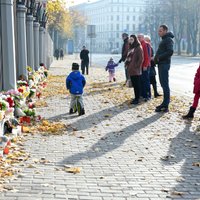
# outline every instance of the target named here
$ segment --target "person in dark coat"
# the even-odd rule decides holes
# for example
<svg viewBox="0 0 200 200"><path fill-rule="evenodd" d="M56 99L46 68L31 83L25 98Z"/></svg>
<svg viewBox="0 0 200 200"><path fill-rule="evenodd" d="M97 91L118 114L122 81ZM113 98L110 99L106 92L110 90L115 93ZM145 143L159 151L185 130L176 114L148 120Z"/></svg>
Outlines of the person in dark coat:
<svg viewBox="0 0 200 200"><path fill-rule="evenodd" d="M63 49L61 47L59 54L60 52L60 59L63 60L64 54Z"/></svg>
<svg viewBox="0 0 200 200"><path fill-rule="evenodd" d="M200 64L195 75L194 81L194 85L193 92L195 94L194 96L193 103L189 110L189 111L186 115L182 116L184 120L185 119L192 119L194 117L194 113L198 105L199 100L200 96Z"/></svg>
<svg viewBox="0 0 200 200"><path fill-rule="evenodd" d="M82 74L85 74L85 67L86 69L86 73L88 76L89 72L89 68L88 70L89 66L89 51L87 50L85 46L83 46L83 48L80 53L81 65Z"/></svg>
<svg viewBox="0 0 200 200"><path fill-rule="evenodd" d="M174 43L173 40L174 36L173 33L169 32L168 33L168 29L167 25L160 25L158 33L162 40L159 45L158 49L154 58L155 65L156 64L158 64L158 71L160 83L163 90L163 101L160 105L156 107L155 111L158 112L168 112L168 108L170 101L170 97L169 78L169 71L171 63L171 57L173 54L173 47Z"/></svg>
<svg viewBox="0 0 200 200"><path fill-rule="evenodd" d="M59 49L55 49L54 56L56 59L57 61L59 58Z"/></svg>
<svg viewBox="0 0 200 200"><path fill-rule="evenodd" d="M119 61L118 62L118 63L125 62L128 52L129 46L129 38L127 33L123 33L122 35L123 43L124 41L122 48L121 57ZM127 72L127 70L125 66L124 65L125 71L126 82L128 80L129 76Z"/></svg>

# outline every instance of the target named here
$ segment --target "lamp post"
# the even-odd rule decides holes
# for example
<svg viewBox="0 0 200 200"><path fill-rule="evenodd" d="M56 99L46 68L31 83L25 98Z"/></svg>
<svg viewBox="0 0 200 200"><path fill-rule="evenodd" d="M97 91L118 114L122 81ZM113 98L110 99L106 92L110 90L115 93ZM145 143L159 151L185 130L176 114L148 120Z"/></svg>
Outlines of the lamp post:
<svg viewBox="0 0 200 200"><path fill-rule="evenodd" d="M26 70L27 64L27 58L26 33L26 9L27 11L25 4L26 4L26 0L17 0L17 51L17 76L18 78L21 74L22 75L26 78L27 78L27 68Z"/></svg>
<svg viewBox="0 0 200 200"><path fill-rule="evenodd" d="M39 14L41 7L39 3L35 4L37 3L34 4L34 9L33 13L34 19L33 29L34 33L34 69L37 70L38 70L39 64L39 25L40 27L39 20Z"/></svg>
<svg viewBox="0 0 200 200"><path fill-rule="evenodd" d="M27 7L26 24L27 43L27 65L32 67L33 71L34 69L34 43L33 26L33 15L35 0L27 0L26 7Z"/></svg>

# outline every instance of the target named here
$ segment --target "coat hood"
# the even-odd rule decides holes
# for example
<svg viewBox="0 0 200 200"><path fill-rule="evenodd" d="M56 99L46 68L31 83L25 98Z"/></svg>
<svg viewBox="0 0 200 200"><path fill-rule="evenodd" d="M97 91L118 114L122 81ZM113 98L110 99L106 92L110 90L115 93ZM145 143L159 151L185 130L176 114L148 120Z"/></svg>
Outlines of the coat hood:
<svg viewBox="0 0 200 200"><path fill-rule="evenodd" d="M163 39L168 37L173 38L174 38L174 34L172 32L168 32L161 38Z"/></svg>
<svg viewBox="0 0 200 200"><path fill-rule="evenodd" d="M73 71L70 76L71 76L71 78L75 80L80 78L81 74L80 71Z"/></svg>

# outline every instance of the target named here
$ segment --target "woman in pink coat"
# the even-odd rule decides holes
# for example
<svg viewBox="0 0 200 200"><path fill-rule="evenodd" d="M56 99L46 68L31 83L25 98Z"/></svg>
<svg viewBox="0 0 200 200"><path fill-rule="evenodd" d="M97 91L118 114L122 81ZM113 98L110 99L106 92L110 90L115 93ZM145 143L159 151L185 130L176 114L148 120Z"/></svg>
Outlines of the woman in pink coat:
<svg viewBox="0 0 200 200"><path fill-rule="evenodd" d="M194 84L193 93L195 94L194 97L192 106L191 106L187 115L182 116L184 120L185 119L192 119L194 117L194 113L198 105L198 103L200 96L200 64L199 67L197 70L196 75L195 73Z"/></svg>

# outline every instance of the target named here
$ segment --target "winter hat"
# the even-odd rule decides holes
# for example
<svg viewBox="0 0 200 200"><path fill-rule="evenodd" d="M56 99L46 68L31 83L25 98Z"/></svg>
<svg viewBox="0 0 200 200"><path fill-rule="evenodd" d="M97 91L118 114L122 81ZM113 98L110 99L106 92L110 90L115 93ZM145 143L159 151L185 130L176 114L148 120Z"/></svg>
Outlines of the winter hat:
<svg viewBox="0 0 200 200"><path fill-rule="evenodd" d="M72 70L79 70L79 65L76 63L72 63Z"/></svg>

